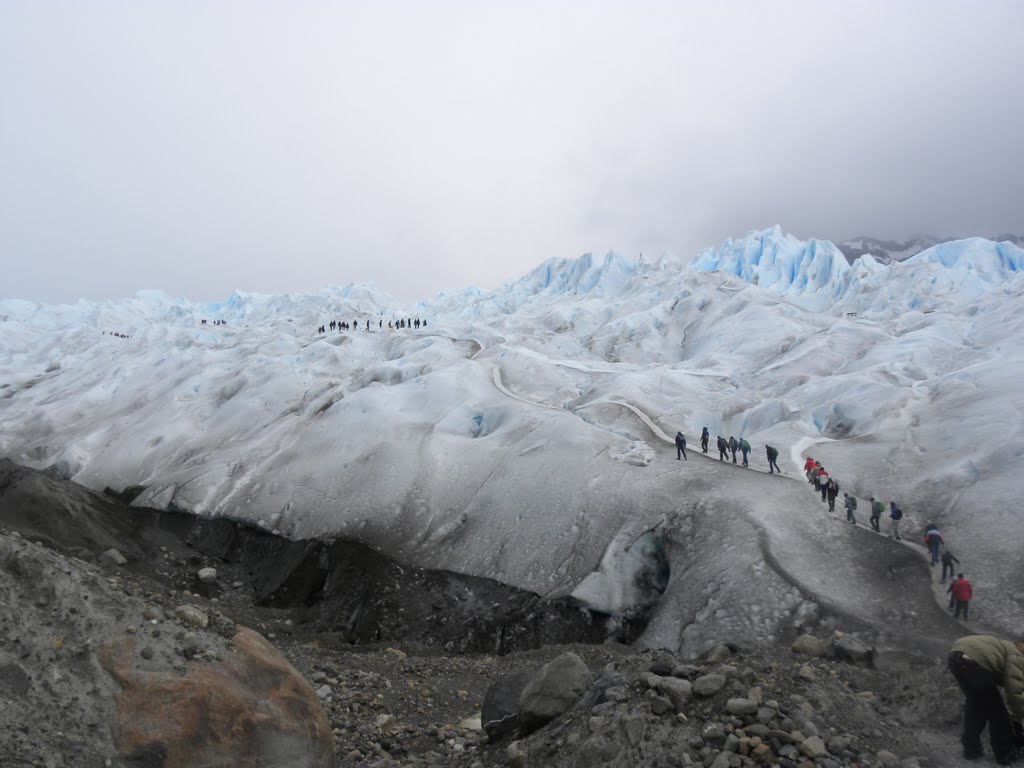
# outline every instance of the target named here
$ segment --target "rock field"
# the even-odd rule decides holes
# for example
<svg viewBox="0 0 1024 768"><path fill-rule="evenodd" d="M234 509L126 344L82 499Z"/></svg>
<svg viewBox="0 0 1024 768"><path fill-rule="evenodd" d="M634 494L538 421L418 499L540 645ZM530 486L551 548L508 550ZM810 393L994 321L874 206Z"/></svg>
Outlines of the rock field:
<svg viewBox="0 0 1024 768"><path fill-rule="evenodd" d="M0 767L29 766L376 766L702 766L709 768L884 766L957 766L960 696L941 659L910 648L878 652L832 622L770 648L737 648L728 637L699 660L629 647L630 626L480 580L410 569L344 543L293 543L227 524L130 509L117 494L100 494L0 461Z"/></svg>

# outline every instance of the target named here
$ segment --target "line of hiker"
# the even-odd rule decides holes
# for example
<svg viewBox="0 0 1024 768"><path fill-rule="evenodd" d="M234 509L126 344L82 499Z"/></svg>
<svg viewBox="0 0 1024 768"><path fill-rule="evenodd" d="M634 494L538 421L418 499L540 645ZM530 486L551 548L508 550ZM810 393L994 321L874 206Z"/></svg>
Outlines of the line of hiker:
<svg viewBox="0 0 1024 768"><path fill-rule="evenodd" d="M952 580L946 594L950 594L949 609L955 612L953 617L968 620L968 608L972 593L972 586L961 571L953 579L954 563L961 563L944 541L944 537L934 523L930 522L925 526L923 540L928 549L932 568L942 562L941 583L945 583L948 575ZM834 512L839 489L838 483L819 462L808 456L803 467L809 482L813 484L816 492L820 493L822 501L827 504L829 512ZM901 527L904 514L894 501L889 501L889 538L902 542ZM871 495L869 524L873 532L880 533L880 519L886 510L885 503ZM844 506L847 521L856 526L857 498L844 491Z"/></svg>
<svg viewBox="0 0 1024 768"><path fill-rule="evenodd" d="M215 319L211 325L218 326L227 325L227 321L222 319ZM201 319L200 324L203 325L207 325L208 321L205 319Z"/></svg>
<svg viewBox="0 0 1024 768"><path fill-rule="evenodd" d="M731 454L732 463L737 464L737 452L741 453L743 467L749 467L749 454L752 449L750 443L744 438L737 439L732 436L726 441L722 436L718 436L717 443L720 461L726 459ZM778 450L766 443L766 454L769 465L769 473L782 472L777 463ZM677 449L677 460L687 460L686 449L687 441L681 430L675 437L675 442ZM705 426L702 431L700 442L703 454L707 454L710 436L709 429Z"/></svg>
<svg viewBox="0 0 1024 768"><path fill-rule="evenodd" d="M943 536L935 524L930 522L926 525L923 539L929 550L930 561L933 568L941 562L942 568L939 583L944 585L948 576L950 580L946 593L949 597L949 609L954 612L954 618L960 618L962 613L964 621L968 620L969 602L973 595L973 588L971 584L965 577L963 572L958 572L954 576L954 563L960 566L960 561L946 544Z"/></svg>
<svg viewBox="0 0 1024 768"><path fill-rule="evenodd" d="M105 330L101 332L104 335L108 335L119 338L124 339L130 339L132 335L119 332L110 332Z"/></svg>
<svg viewBox="0 0 1024 768"><path fill-rule="evenodd" d="M362 326L358 319L351 323L341 320L333 320L317 327L317 334L324 334L329 331L340 331L359 330ZM388 329L417 329L427 327L427 319L413 318L401 318L396 320L389 320L387 325ZM366 318L364 330L371 331L372 321ZM378 318L378 329L382 330L384 326L382 318Z"/></svg>

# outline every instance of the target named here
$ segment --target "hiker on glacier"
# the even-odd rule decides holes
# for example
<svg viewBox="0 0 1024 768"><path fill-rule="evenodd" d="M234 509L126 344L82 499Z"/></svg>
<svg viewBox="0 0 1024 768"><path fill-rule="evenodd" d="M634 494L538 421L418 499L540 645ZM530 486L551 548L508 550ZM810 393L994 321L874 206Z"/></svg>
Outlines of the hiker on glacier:
<svg viewBox="0 0 1024 768"><path fill-rule="evenodd" d="M941 558L942 566L942 571L940 583L945 583L948 574L949 577L953 577L954 569L953 563L960 563L950 548L946 547L945 548Z"/></svg>
<svg viewBox="0 0 1024 768"><path fill-rule="evenodd" d="M717 438L717 446L719 451L720 457L720 461L724 460L728 454L728 444L724 437L723 438L720 434Z"/></svg>
<svg viewBox="0 0 1024 768"><path fill-rule="evenodd" d="M822 502L827 502L827 485L830 478L828 472L822 467L818 467L817 483L818 481L817 489L819 490Z"/></svg>
<svg viewBox="0 0 1024 768"><path fill-rule="evenodd" d="M706 454L708 453L708 445L710 437L708 428L705 426L702 431L700 443L702 448L702 452Z"/></svg>
<svg viewBox="0 0 1024 768"><path fill-rule="evenodd" d="M745 467L749 467L748 460L748 454L750 453L751 449L750 443L744 438L740 438L740 449L742 453L742 465Z"/></svg>
<svg viewBox="0 0 1024 768"><path fill-rule="evenodd" d="M971 760L984 756L981 735L987 724L991 746L998 765L1010 765L1021 755L1022 737L1019 720L1024 719L1024 638L1013 643L986 635L973 635L960 638L954 644L948 659L948 667L965 696L965 705L961 741L964 758ZM1000 694L998 687L1004 688L1006 704Z"/></svg>
<svg viewBox="0 0 1024 768"><path fill-rule="evenodd" d="M940 532L933 523L929 523L926 527L926 531L923 538L929 549L932 568L939 562L940 558L939 551L944 545L944 540Z"/></svg>
<svg viewBox="0 0 1024 768"><path fill-rule="evenodd" d="M851 496L847 493L844 493L844 505L846 512L848 522L852 524L856 525L855 515L857 507L857 501L855 497Z"/></svg>
<svg viewBox="0 0 1024 768"><path fill-rule="evenodd" d="M803 471L807 477L809 483L813 483L812 472L817 462L812 458L808 457L803 467Z"/></svg>
<svg viewBox="0 0 1024 768"><path fill-rule="evenodd" d="M814 489L816 493L820 492L820 488L819 475L822 468L819 462L816 461L814 466L810 471L809 476L810 482L814 485Z"/></svg>
<svg viewBox="0 0 1024 768"><path fill-rule="evenodd" d="M878 501L872 496L869 500L871 504L871 513L869 518L869 522L873 531L880 534L880 519L884 511L884 502Z"/></svg>
<svg viewBox="0 0 1024 768"><path fill-rule="evenodd" d="M767 458L769 465L769 473L773 474L773 468L781 474L781 469L777 466L778 450L768 444L765 445Z"/></svg>
<svg viewBox="0 0 1024 768"><path fill-rule="evenodd" d="M900 524L903 518L903 513L897 506L895 501L890 501L890 530L889 537L898 541L902 541L900 533Z"/></svg>
<svg viewBox="0 0 1024 768"><path fill-rule="evenodd" d="M675 444L677 448L677 461L681 458L684 460L688 460L686 454L686 441L685 437L681 432L677 432L675 439Z"/></svg>
<svg viewBox="0 0 1024 768"><path fill-rule="evenodd" d="M739 445L738 441L736 440L734 436L730 436L728 442L728 446L731 453L732 459L732 463L737 463L736 459L736 455Z"/></svg>
<svg viewBox="0 0 1024 768"><path fill-rule="evenodd" d="M951 575L950 583L946 590L946 594L949 595L948 610L953 611L955 606L956 599L953 593L954 586L960 577L960 575L955 576Z"/></svg>
<svg viewBox="0 0 1024 768"><path fill-rule="evenodd" d="M834 513L835 509L835 503L838 495L839 489L838 483L831 476L824 487L829 511Z"/></svg>
<svg viewBox="0 0 1024 768"><path fill-rule="evenodd" d="M956 580L951 583L949 590L955 603L954 612L954 618L959 618L962 611L964 621L968 621L968 614L969 602L973 595L972 586L962 572L957 574Z"/></svg>

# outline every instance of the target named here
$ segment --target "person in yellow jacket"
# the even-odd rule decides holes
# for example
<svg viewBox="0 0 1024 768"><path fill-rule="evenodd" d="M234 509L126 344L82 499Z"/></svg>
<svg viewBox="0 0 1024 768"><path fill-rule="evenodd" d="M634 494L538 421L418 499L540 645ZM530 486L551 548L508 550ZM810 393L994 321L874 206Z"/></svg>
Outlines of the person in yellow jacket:
<svg viewBox="0 0 1024 768"><path fill-rule="evenodd" d="M992 751L999 765L1011 765L1020 754L1019 749L1022 731L1019 721L1024 720L1024 640L1013 643L986 635L964 636L956 641L949 656L949 667L965 696L965 708L962 737L963 756L968 759L982 757L981 733L988 724ZM1005 689L1006 705L999 691L999 686ZM1012 713L1013 721L1007 710L1007 704Z"/></svg>

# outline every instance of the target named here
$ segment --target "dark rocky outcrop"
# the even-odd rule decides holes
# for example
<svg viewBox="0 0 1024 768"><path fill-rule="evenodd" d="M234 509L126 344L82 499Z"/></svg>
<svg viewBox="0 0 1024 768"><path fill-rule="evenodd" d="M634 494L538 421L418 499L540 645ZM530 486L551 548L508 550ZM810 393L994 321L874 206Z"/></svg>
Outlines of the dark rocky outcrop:
<svg viewBox="0 0 1024 768"><path fill-rule="evenodd" d="M203 556L235 565L244 573L243 581L257 605L292 610L295 621L318 631L335 633L342 642L361 644L409 639L448 651L502 653L566 642L602 642L610 632L605 616L590 612L572 600L552 600L486 579L402 565L365 545L347 540L292 540L229 518L203 518L184 512L131 507L125 501L138 495L139 486L101 494L41 472L0 459L0 524L42 543L92 561L113 548L123 555L129 568L144 569L168 550L175 560L199 564ZM618 638L627 641L642 632L645 618L638 616L614 627ZM220 588L215 584L194 584L193 590L212 597Z"/></svg>

